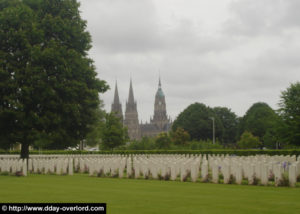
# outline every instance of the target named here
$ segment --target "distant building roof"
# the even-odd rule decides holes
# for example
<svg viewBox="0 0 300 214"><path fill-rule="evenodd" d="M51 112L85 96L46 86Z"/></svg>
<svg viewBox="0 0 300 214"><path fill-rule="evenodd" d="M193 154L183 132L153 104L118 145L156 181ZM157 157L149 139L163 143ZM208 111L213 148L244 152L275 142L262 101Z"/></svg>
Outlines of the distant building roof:
<svg viewBox="0 0 300 214"><path fill-rule="evenodd" d="M158 127L154 124L146 123L148 124L140 124L141 131L144 132L156 132L158 131Z"/></svg>

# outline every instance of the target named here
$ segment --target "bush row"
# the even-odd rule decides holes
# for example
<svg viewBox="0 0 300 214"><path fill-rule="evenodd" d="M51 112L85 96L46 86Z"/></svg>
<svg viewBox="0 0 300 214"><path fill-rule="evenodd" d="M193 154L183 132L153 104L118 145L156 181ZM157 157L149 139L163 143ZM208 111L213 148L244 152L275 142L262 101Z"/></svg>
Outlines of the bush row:
<svg viewBox="0 0 300 214"><path fill-rule="evenodd" d="M212 154L219 155L217 154L244 156L256 155L260 155L264 154L272 156L275 155L293 155L300 156L300 149L280 150L228 150L225 149L221 150L125 150L103 151L74 151L58 150L36 151L30 151L30 154ZM18 154L21 152L19 151L10 151L0 150L0 154Z"/></svg>

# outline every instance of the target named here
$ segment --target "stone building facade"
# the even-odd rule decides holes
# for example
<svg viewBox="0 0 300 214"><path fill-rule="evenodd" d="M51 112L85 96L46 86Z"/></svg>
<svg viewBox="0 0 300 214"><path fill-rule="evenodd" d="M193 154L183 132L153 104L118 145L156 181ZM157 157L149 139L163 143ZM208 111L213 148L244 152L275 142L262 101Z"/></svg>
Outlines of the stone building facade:
<svg viewBox="0 0 300 214"><path fill-rule="evenodd" d="M165 96L162 90L160 78L159 80L158 89L155 96L154 109L154 114L150 121L145 123L139 123L138 117L137 104L134 98L132 83L130 79L129 94L128 99L126 103L125 117L123 121L122 106L120 102L118 93L117 82L115 88L114 101L112 105L111 111L115 113L120 118L123 123L128 129L128 135L131 140L138 140L145 136L150 137L154 137L162 132L168 132L171 127L171 119L167 115Z"/></svg>

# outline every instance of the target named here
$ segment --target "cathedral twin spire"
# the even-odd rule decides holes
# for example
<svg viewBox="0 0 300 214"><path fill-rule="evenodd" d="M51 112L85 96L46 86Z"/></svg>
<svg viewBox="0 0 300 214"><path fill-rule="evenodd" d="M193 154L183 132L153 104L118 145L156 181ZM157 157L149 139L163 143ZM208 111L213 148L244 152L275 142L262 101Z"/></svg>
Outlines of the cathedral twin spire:
<svg viewBox="0 0 300 214"><path fill-rule="evenodd" d="M119 97L117 83L117 81L115 86L114 101L112 105L111 111L115 113L120 119L123 124L128 128L128 134L130 139L140 139L140 133L138 117L136 101L135 103L134 99L132 83L132 80L130 80L130 84L128 101L126 102L125 119L123 120L122 106Z"/></svg>
<svg viewBox="0 0 300 214"><path fill-rule="evenodd" d="M115 84L114 101L112 105L112 110L110 111L117 113L122 113L122 108L119 108L119 104L120 106L121 104L119 97L118 89L117 84L117 80ZM134 99L133 89L132 85L132 81L130 78L130 82L129 93L128 99L126 103L126 109L130 109L132 110L136 109L136 103Z"/></svg>

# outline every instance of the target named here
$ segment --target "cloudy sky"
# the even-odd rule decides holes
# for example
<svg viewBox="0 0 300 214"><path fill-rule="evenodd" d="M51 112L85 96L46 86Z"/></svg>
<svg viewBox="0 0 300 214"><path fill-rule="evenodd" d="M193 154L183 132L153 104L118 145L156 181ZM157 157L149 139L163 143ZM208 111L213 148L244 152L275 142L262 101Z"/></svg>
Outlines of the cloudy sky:
<svg viewBox="0 0 300 214"><path fill-rule="evenodd" d="M167 112L173 119L189 105L195 102L200 102L212 107L219 106L224 106L229 108L238 115L242 116L252 104L259 101L268 103L272 108L277 109L281 91L285 90L290 84L300 80L300 0L125 0L81 0L81 17L87 21L87 29L92 35L93 47L90 51L90 57L94 60L99 78L106 80L112 89L100 96L109 112L113 98L115 81L118 81L119 93L123 108L125 112L125 103L128 97L130 76L132 77L134 93L137 104L140 120L147 121L153 115L154 97L157 89L159 73L161 77L163 90L166 96Z"/></svg>

